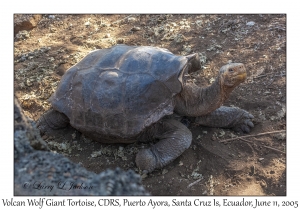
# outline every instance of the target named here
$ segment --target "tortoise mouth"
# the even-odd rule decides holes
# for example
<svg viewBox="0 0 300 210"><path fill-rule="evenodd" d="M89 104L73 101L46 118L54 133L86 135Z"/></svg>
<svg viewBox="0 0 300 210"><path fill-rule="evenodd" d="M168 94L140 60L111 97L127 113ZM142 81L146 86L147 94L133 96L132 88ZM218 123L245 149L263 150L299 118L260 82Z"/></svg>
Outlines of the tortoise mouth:
<svg viewBox="0 0 300 210"><path fill-rule="evenodd" d="M237 75L236 78L240 81L245 81L247 77L247 73L245 72L242 73Z"/></svg>

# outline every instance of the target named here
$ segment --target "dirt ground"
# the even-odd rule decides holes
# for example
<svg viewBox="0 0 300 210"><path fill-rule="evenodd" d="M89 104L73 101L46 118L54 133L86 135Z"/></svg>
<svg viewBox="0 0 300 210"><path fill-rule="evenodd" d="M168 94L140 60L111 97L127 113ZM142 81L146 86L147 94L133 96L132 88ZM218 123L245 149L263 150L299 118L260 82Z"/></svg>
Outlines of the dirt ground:
<svg viewBox="0 0 300 210"><path fill-rule="evenodd" d="M254 129L241 139L223 141L240 135L228 129L200 127L192 123L189 127L193 134L193 142L189 149L173 162L160 170L156 170L143 178L143 184L152 195L286 195L286 114L286 14L270 15L266 14L244 15L200 15L189 14L179 15L154 15L122 14L102 15L74 15L48 14L41 16L36 28L26 31L20 31L15 34L14 51L14 91L26 115L36 121L51 105L46 101L55 90L63 73L92 50L110 47L116 44L139 45L148 45L166 48L175 54L187 55L193 53L199 53L203 67L191 76L198 85L206 86L212 83L220 67L230 61L244 63L248 72L247 81L235 89L224 105L241 107L254 115ZM62 153L73 161L82 165L89 170L99 173L105 169L118 167L138 171L134 162L135 156L139 149L149 146L149 144L136 143L127 145L122 144L112 145L94 142L69 127L44 138L54 152ZM19 17L15 14L15 21Z"/></svg>

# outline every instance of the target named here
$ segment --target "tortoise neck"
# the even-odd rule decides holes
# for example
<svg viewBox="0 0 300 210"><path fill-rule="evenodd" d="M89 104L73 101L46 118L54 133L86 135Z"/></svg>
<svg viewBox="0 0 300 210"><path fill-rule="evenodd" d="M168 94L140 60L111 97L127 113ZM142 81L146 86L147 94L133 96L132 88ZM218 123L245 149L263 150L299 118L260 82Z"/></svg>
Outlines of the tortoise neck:
<svg viewBox="0 0 300 210"><path fill-rule="evenodd" d="M183 88L182 92L175 97L175 112L181 115L194 117L208 114L213 111L220 107L223 103L229 96L232 90L227 88L221 88L225 86L223 86L220 77L217 77L215 81L212 85L203 88L198 86L191 82L187 82Z"/></svg>

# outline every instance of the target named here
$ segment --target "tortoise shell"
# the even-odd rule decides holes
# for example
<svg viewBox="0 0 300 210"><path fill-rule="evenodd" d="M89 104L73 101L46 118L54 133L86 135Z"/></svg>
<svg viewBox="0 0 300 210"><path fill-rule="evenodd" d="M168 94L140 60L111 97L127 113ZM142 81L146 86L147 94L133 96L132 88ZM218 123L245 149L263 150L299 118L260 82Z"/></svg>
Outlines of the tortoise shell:
<svg viewBox="0 0 300 210"><path fill-rule="evenodd" d="M188 60L185 56L177 56L165 49L147 46L138 47L122 45L117 45L111 48L96 50L91 52L78 63L69 69L63 76L55 93L51 96L50 101L54 109L65 114L70 120L71 125L86 135L101 141L101 138L108 139L130 139L141 133L145 128L158 121L166 115L172 114L174 108L173 97L181 91L182 87L181 78L185 71Z"/></svg>

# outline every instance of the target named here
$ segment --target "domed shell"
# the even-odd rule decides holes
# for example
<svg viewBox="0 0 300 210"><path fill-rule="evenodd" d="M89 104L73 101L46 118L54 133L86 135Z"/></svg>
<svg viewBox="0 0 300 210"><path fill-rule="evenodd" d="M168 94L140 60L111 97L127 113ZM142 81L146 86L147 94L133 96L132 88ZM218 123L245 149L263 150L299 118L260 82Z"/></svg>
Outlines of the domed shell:
<svg viewBox="0 0 300 210"><path fill-rule="evenodd" d="M50 99L50 101L54 109L65 114L70 120L71 125L83 133L95 139L101 138L118 139L129 139L137 135L151 124L156 122L166 115L172 114L174 107L172 97L180 92L182 87L180 78L187 63L187 58L183 56L177 56L164 49L147 46L139 47L135 47L123 45L117 45L111 48L96 50L90 53L77 64L70 68L62 78L60 83L56 91Z"/></svg>

